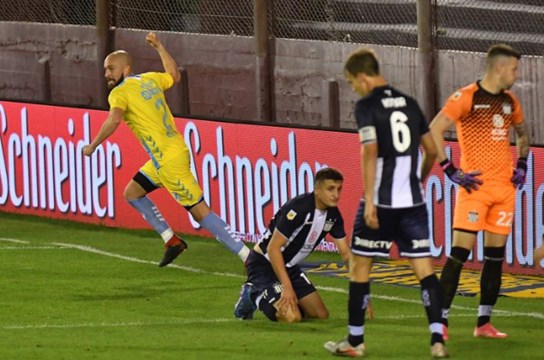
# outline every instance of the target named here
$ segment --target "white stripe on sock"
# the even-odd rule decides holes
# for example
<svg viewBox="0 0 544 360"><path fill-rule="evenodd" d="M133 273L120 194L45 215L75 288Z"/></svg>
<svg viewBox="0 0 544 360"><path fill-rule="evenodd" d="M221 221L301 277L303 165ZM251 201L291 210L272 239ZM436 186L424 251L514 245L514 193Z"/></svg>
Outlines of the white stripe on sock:
<svg viewBox="0 0 544 360"><path fill-rule="evenodd" d="M433 333L438 333L443 335L443 324L441 323L431 323L429 326L430 332Z"/></svg>
<svg viewBox="0 0 544 360"><path fill-rule="evenodd" d="M362 336L364 333L364 325L362 326L350 326L352 325L348 326L349 332L350 335L355 336Z"/></svg>
<svg viewBox="0 0 544 360"><path fill-rule="evenodd" d="M160 234L162 238L165 243L169 241L172 237L174 234L173 230L170 228L169 228Z"/></svg>
<svg viewBox="0 0 544 360"><path fill-rule="evenodd" d="M479 305L478 312L478 316L491 316L492 310L493 310L493 306L491 305Z"/></svg>
<svg viewBox="0 0 544 360"><path fill-rule="evenodd" d="M246 246L244 246L237 254L243 262L245 262L250 253L250 251L248 247Z"/></svg>

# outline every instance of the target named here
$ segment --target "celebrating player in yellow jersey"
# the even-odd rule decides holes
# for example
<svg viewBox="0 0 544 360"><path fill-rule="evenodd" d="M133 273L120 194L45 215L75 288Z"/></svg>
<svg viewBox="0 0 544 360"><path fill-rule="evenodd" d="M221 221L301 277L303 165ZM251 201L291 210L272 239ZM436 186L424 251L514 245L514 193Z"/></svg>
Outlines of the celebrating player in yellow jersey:
<svg viewBox="0 0 544 360"><path fill-rule="evenodd" d="M180 80L180 74L175 61L162 44L155 33L151 32L146 37L147 43L156 49L161 59L165 73L150 72L137 75L132 73L132 58L126 51L118 50L108 55L104 62L105 78L111 91L108 99L110 106L109 115L93 141L82 149L85 155L90 156L99 145L116 130L123 119L141 143L151 159L142 166L124 190L124 197L161 236L165 243L166 250L159 266L163 267L169 264L187 248L187 244L174 233L155 205L146 195L163 186L184 207L189 211L195 220L245 262L250 250L240 241L233 238L227 224L211 210L204 200L202 191L191 171L189 150L175 125L173 117L165 100L164 91Z"/></svg>

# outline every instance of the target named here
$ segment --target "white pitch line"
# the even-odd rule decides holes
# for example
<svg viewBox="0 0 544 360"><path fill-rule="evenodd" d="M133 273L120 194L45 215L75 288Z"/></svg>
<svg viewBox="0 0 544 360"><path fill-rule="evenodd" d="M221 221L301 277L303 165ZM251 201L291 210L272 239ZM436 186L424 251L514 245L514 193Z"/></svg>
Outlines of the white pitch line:
<svg viewBox="0 0 544 360"><path fill-rule="evenodd" d="M100 255L138 263L157 265L155 262L151 261L104 251L92 247L73 244L61 243L53 243L53 245L75 249ZM242 279L246 277L237 274L222 272L211 272L204 270L190 267L171 264L167 267L175 268L191 272L210 275L230 277ZM493 310L496 315L509 317L514 316L544 319L544 313L534 312L515 312L497 309ZM400 297L374 294L372 297L378 299L417 304L421 304L420 300L402 298ZM316 286L316 288L320 290L347 294L348 293L347 289L330 287ZM451 306L455 309L475 311L477 308L454 305ZM15 239L6 239L9 241L24 243L30 243L26 241ZM7 238L0 238L0 240L5 239Z"/></svg>
<svg viewBox="0 0 544 360"><path fill-rule="evenodd" d="M49 249L62 250L66 250L67 248L66 247L52 246L10 246L4 247L0 246L0 251L3 250L38 250Z"/></svg>
<svg viewBox="0 0 544 360"><path fill-rule="evenodd" d="M170 321L152 322L141 321L127 322L119 322L109 323L105 322L97 323L85 323L63 324L51 324L7 325L1 327L5 330L47 329L59 329L82 328L93 328L116 327L143 327L169 325L186 325L212 323L224 323L241 321L236 319L219 318L217 319L182 319ZM379 320L404 320L411 319L426 318L426 315L422 314L412 315L394 315L382 316L378 315L375 319ZM454 317L471 317L475 314L458 314Z"/></svg>
<svg viewBox="0 0 544 360"><path fill-rule="evenodd" d="M58 243L53 243L54 245L63 246L96 254L120 259L133 262L151 264L157 266L155 262L108 252L91 247L72 244ZM211 275L232 277L237 278L243 278L245 277L237 274L218 272L210 272L200 269L184 266L180 266L175 264L171 264L167 266L191 272ZM521 316L533 318L544 319L544 314L535 312L528 313L520 312L513 312L496 309L493 313L503 316ZM417 304L421 304L421 300L409 299L393 296L379 295L372 295L372 298L393 301ZM340 288L316 286L317 289L327 291L347 294L348 290ZM453 309L476 311L476 308L452 305Z"/></svg>
<svg viewBox="0 0 544 360"><path fill-rule="evenodd" d="M63 247L76 249L82 251L119 259L138 263L149 264L157 266L156 262L123 255L108 252L91 247L87 246L83 246L74 244L60 243L52 243L55 245ZM245 278L242 275L225 272L211 272L200 269L195 268L186 266L182 266L174 264L167 265L170 268L175 268L191 272L212 275L229 277L240 278Z"/></svg>
<svg viewBox="0 0 544 360"><path fill-rule="evenodd" d="M65 324L49 324L27 325L10 325L4 326L1 328L8 330L33 329L42 329L55 328L59 329L70 328L89 328L112 327L133 327L144 326L177 325L202 324L203 323L222 323L240 321L235 319L217 318L219 319L181 319L172 321L150 322L137 321L135 322L125 322L109 323L105 322L99 323L87 323Z"/></svg>
<svg viewBox="0 0 544 360"><path fill-rule="evenodd" d="M14 243L29 244L30 242L28 241L16 239L8 238L0 238L0 241L10 242Z"/></svg>
<svg viewBox="0 0 544 360"><path fill-rule="evenodd" d="M544 313L532 312L528 313L522 312L515 312L504 310L497 309L493 309L493 314L508 317L518 316L521 317L527 317L540 319L544 319ZM371 294L371 299L377 299L400 302L417 304L419 305L421 304L421 300L403 298L394 296ZM348 294L348 290L340 288L328 287L316 286L317 289L332 292L343 293ZM457 305L452 305L451 308L456 309L463 310L476 311L476 308Z"/></svg>

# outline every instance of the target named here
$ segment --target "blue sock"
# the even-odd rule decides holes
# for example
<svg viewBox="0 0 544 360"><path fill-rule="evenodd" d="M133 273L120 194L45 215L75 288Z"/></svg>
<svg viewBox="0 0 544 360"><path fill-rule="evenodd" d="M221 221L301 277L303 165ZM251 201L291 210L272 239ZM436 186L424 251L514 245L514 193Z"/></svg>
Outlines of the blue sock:
<svg viewBox="0 0 544 360"><path fill-rule="evenodd" d="M211 233L215 235L217 240L224 244L228 248L234 253L238 255L244 262L249 254L249 250L242 241L235 239L231 234L229 225L224 222L218 215L211 211L202 221L200 225Z"/></svg>
<svg viewBox="0 0 544 360"><path fill-rule="evenodd" d="M128 203L140 212L145 220L154 228L156 232L160 234L165 244L174 234L172 230L168 224L164 219L162 215L158 209L155 205L146 195L142 197L137 199L132 200L128 200Z"/></svg>

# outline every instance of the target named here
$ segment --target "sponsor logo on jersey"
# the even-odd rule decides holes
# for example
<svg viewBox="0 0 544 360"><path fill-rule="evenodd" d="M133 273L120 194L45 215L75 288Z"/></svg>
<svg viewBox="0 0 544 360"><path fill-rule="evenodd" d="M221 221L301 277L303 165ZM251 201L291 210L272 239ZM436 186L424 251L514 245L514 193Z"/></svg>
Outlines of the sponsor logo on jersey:
<svg viewBox="0 0 544 360"><path fill-rule="evenodd" d="M489 104L475 104L474 107L475 110L482 109L487 109L491 107L491 105Z"/></svg>
<svg viewBox="0 0 544 360"><path fill-rule="evenodd" d="M428 248L430 247L430 243L428 239L416 239L412 240L412 249L417 249Z"/></svg>
<svg viewBox="0 0 544 360"><path fill-rule="evenodd" d="M500 128L504 126L504 118L499 114L495 114L492 119L493 123L493 126L497 128Z"/></svg>
<svg viewBox="0 0 544 360"><path fill-rule="evenodd" d="M319 236L319 233L317 231L313 230L310 234L309 238L308 236L308 241L309 245L314 245L317 240Z"/></svg>
<svg viewBox="0 0 544 360"><path fill-rule="evenodd" d="M388 241L380 240L373 240L363 239L356 236L353 241L356 246L361 246L366 248L375 249L384 249L388 250L392 247L392 242Z"/></svg>
<svg viewBox="0 0 544 360"><path fill-rule="evenodd" d="M494 114L492 120L494 128L491 130L491 134L492 140L497 141L503 141L507 139L508 133L508 129L504 128L505 121L501 114Z"/></svg>
<svg viewBox="0 0 544 360"><path fill-rule="evenodd" d="M297 213L293 210L290 210L287 215L288 216L286 216L288 220L292 220L296 217Z"/></svg>

